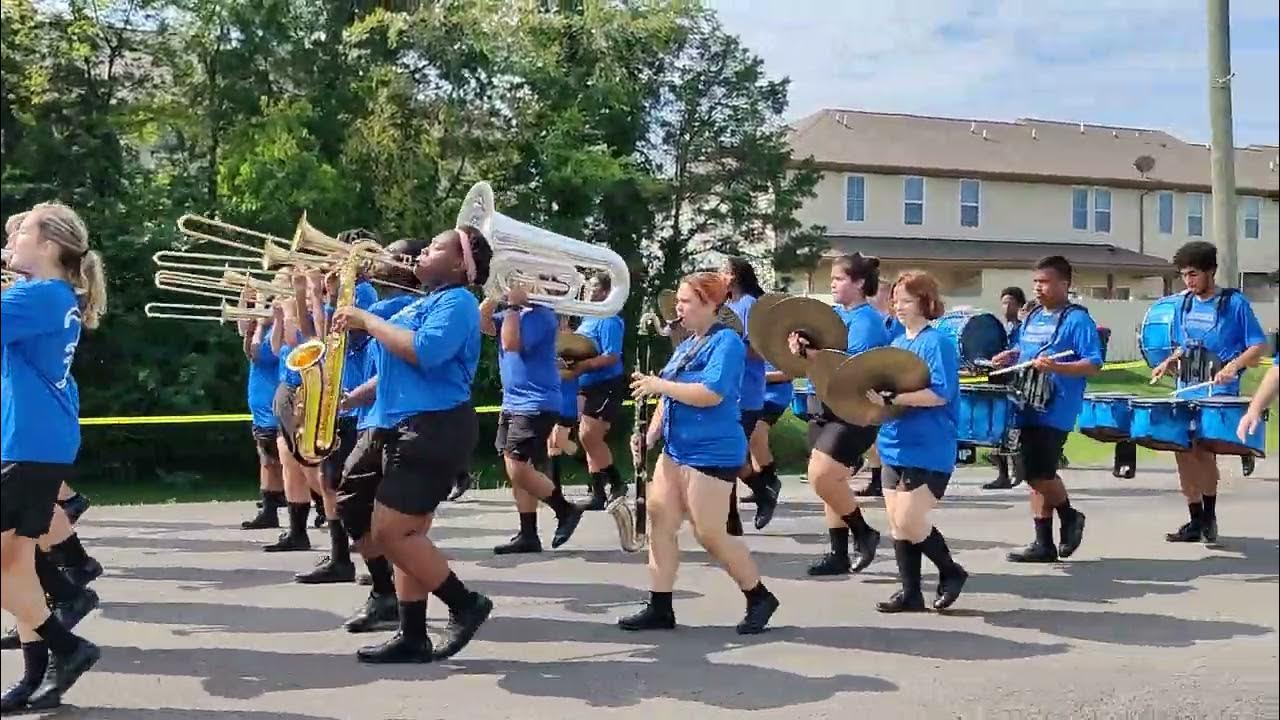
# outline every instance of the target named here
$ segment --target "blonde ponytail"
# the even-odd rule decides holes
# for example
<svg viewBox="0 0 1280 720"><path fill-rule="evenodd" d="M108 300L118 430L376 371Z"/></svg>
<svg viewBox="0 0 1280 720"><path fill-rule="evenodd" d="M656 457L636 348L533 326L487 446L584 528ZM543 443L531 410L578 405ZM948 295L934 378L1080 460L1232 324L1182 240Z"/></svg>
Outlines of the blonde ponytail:
<svg viewBox="0 0 1280 720"><path fill-rule="evenodd" d="M74 279L72 284L75 289L82 312L83 326L89 329L94 329L98 327L101 317L107 311L107 293L104 263L101 254L96 251L90 250L80 259L79 277Z"/></svg>
<svg viewBox="0 0 1280 720"><path fill-rule="evenodd" d="M37 204L30 212L38 214L38 230L40 237L58 244L61 249L60 260L78 299L84 327L91 329L98 327L102 315L107 311L107 293L104 264L100 253L89 248L89 235L86 224L72 208L55 202Z"/></svg>

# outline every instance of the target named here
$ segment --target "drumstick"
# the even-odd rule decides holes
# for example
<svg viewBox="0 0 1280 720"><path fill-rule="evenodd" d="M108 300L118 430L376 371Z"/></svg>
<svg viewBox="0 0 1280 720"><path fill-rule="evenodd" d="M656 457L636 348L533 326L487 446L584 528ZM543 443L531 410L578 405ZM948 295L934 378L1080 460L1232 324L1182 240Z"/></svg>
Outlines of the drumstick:
<svg viewBox="0 0 1280 720"><path fill-rule="evenodd" d="M992 377L1003 374L1020 370L1024 368L1030 367L1039 357L1031 360L988 373L988 377ZM1050 359L1058 359L1073 355L1075 354L1073 350L1065 350L1047 357Z"/></svg>
<svg viewBox="0 0 1280 720"><path fill-rule="evenodd" d="M1213 386L1213 385L1218 384L1213 380L1208 381L1185 387L1174 391L1171 395L1175 396L1187 392Z"/></svg>

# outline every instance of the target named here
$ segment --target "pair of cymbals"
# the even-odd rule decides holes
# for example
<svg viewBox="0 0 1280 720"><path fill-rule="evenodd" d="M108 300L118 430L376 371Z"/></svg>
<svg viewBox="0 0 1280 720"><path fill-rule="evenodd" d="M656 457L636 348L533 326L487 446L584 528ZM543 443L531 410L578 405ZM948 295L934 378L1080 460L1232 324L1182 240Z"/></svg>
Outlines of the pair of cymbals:
<svg viewBox="0 0 1280 720"><path fill-rule="evenodd" d="M900 414L905 409L900 406L878 404L867 398L868 391L900 394L928 388L930 379L928 367L920 357L909 351L897 348L881 347L850 356L836 350L822 350L809 353L809 375L819 399L839 418L853 425L876 426Z"/></svg>
<svg viewBox="0 0 1280 720"><path fill-rule="evenodd" d="M819 350L845 350L848 343L848 331L843 321L829 305L809 297L766 294L757 300L750 314L750 335L752 346L777 369L795 378L807 376L810 363L808 359L797 356L790 351L788 339L792 333L800 333L810 340L810 355Z"/></svg>
<svg viewBox="0 0 1280 720"><path fill-rule="evenodd" d="M570 361L578 361L595 357L600 354L595 344L590 338L568 330L560 330L556 338L556 352L560 358Z"/></svg>

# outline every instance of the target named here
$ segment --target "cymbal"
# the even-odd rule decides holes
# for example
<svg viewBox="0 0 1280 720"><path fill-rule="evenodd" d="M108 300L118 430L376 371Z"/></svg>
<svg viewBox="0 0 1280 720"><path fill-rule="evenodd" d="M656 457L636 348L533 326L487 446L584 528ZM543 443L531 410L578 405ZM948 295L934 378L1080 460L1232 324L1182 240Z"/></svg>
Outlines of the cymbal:
<svg viewBox="0 0 1280 720"><path fill-rule="evenodd" d="M769 309L781 301L791 296L781 293L766 293L758 298L752 307L747 325L748 337L754 338L764 335L767 331L766 319Z"/></svg>
<svg viewBox="0 0 1280 720"><path fill-rule="evenodd" d="M659 292L657 299L657 306L659 314L663 321L667 323L672 323L677 319L675 307L676 303L676 291L669 289L665 289Z"/></svg>
<svg viewBox="0 0 1280 720"><path fill-rule="evenodd" d="M839 367L850 358L848 354L839 350L824 349L808 352L808 363L809 376L819 397L825 396L831 381Z"/></svg>
<svg viewBox="0 0 1280 720"><path fill-rule="evenodd" d="M556 338L556 352L559 357L575 360L581 360L599 356L599 351L592 340L584 336L571 331L560 330Z"/></svg>
<svg viewBox="0 0 1280 720"><path fill-rule="evenodd" d="M920 357L909 351L897 348L883 347L867 351L851 357L839 365L821 385L815 380L815 389L824 403L841 419L854 425L867 426L877 425L905 411L901 406L878 406L866 398L867 391L891 391L898 394L915 391L928 387L930 378L928 367Z"/></svg>
<svg viewBox="0 0 1280 720"><path fill-rule="evenodd" d="M778 301L759 309L753 309L753 324L761 328L760 334L751 336L753 347L776 368L794 378L806 377L808 363L806 359L795 356L790 352L787 339L792 332L802 332L810 338L813 350L847 348L847 327L831 307L816 299L794 295Z"/></svg>
<svg viewBox="0 0 1280 720"><path fill-rule="evenodd" d="M744 327L740 317L730 308L726 305L722 305L718 311L717 317L717 321L733 330L741 336L744 331Z"/></svg>

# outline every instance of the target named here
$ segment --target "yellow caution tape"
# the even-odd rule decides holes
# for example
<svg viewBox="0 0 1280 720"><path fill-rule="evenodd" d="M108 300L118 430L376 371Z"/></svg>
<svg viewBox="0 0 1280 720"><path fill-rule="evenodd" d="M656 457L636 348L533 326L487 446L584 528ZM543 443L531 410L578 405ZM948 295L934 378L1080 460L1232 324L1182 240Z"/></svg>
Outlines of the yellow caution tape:
<svg viewBox="0 0 1280 720"><path fill-rule="evenodd" d="M80 418L80 426L150 425L248 422L252 420L252 414L239 414L174 415L142 416L100 417ZM475 411L479 414L493 414L499 412L501 406L491 405L475 407ZM633 401L624 401L624 406L634 405Z"/></svg>

